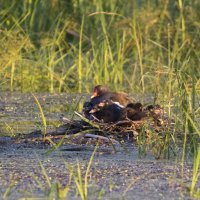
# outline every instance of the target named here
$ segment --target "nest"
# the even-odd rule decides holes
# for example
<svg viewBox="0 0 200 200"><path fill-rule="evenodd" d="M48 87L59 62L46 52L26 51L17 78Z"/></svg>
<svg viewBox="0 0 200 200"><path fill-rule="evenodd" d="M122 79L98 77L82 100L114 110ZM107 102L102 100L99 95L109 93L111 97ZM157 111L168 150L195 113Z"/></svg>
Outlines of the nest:
<svg viewBox="0 0 200 200"><path fill-rule="evenodd" d="M132 141L136 139L141 131L148 137L150 131L154 131L158 134L162 134L165 129L170 126L171 122L167 117L161 116L159 118L155 118L151 116L139 121L134 121L127 119L122 121L118 121L115 123L105 123L99 120L89 120L79 113L75 111L75 113L81 120L72 120L62 116L63 125L59 126L56 131L46 134L54 138L65 135L65 139L70 143L87 144L91 144L96 143L97 139L102 144L118 144L125 141Z"/></svg>

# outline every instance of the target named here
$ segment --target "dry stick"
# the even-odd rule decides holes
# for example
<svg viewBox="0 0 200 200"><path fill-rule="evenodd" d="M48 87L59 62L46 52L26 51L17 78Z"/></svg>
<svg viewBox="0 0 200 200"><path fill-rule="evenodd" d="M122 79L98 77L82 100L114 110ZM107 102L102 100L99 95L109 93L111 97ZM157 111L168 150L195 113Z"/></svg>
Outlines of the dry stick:
<svg viewBox="0 0 200 200"><path fill-rule="evenodd" d="M81 137L79 136L84 137L90 138L101 139L107 141L112 141L114 143L120 144L119 143L117 140L109 138L102 136L89 133L86 133L81 135L76 136L72 135L66 135L65 138L66 140L66 138L71 139L69 138ZM48 136L48 138L54 138L54 139L58 138L58 139L63 137L63 135L58 135L56 136Z"/></svg>
<svg viewBox="0 0 200 200"><path fill-rule="evenodd" d="M120 144L117 140L113 139L98 135L88 133L84 135L84 137L95 138L104 140L108 142L110 142L110 140L113 144L114 143Z"/></svg>

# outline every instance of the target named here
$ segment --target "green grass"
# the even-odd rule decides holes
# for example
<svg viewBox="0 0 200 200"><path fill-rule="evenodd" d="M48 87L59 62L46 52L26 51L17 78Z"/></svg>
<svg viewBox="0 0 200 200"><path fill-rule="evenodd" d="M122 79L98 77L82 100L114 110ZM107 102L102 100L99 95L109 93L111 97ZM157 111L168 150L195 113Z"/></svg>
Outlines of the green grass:
<svg viewBox="0 0 200 200"><path fill-rule="evenodd" d="M45 179L45 183L41 182L35 176L35 180L43 193L45 197L40 199L47 199L45 198L52 199L67 199L68 193L73 190L74 186L77 190L79 195L82 200L86 200L88 197L89 179L89 175L91 168L92 163L94 159L98 146L98 142L90 158L87 163L86 170L82 170L80 165L82 164L77 159L77 163L72 165L73 164L66 163L66 169L69 173L68 177L68 182L67 184L63 186L60 182L56 180L54 181L50 178L46 170L41 161L40 160L39 165L41 169L41 173ZM11 186L10 185L3 196L7 197L10 191ZM30 198L25 198L28 199L32 199ZM98 194L93 194L96 195Z"/></svg>
<svg viewBox="0 0 200 200"><path fill-rule="evenodd" d="M38 106L41 119L43 126L43 132L44 138L47 132L47 122L42 108L40 103L37 98L33 93L32 95L34 98L37 105Z"/></svg>
<svg viewBox="0 0 200 200"><path fill-rule="evenodd" d="M199 146L197 153L197 154L194 159L193 170L193 174L192 181L190 189L190 195L198 198L200 196L200 192L199 188L196 189L195 187L197 182L199 178L199 172L198 168L199 170L200 160L200 148Z"/></svg>
<svg viewBox="0 0 200 200"><path fill-rule="evenodd" d="M78 191L82 200L86 200L88 197L88 180L89 174L91 167L96 151L98 147L98 142L92 154L88 163L87 168L84 176L83 174L82 174L79 161L77 161L76 170L75 172L72 166L71 168L70 171L71 172L75 183Z"/></svg>
<svg viewBox="0 0 200 200"><path fill-rule="evenodd" d="M200 73L198 69L199 65L199 21L200 17L198 13L200 6L198 1L194 1L190 3L186 1L170 2L154 1L156 2L144 1L127 2L125 5L123 1L93 1L86 3L80 0L75 2L69 1L65 2L55 1L24 1L17 3L12 0L8 2L3 0L0 20L1 40L0 48L1 52L0 65L1 63L0 77L2 81L2 90L20 91L25 92L29 91L34 92L82 92L89 91L93 85L100 83L108 84L111 88L145 92L155 92L165 97L167 101L177 92L178 86L178 80L177 73L183 73L186 77L185 84L190 84L193 78L193 84L199 92L199 80ZM50 17L47 13L51 13Z"/></svg>

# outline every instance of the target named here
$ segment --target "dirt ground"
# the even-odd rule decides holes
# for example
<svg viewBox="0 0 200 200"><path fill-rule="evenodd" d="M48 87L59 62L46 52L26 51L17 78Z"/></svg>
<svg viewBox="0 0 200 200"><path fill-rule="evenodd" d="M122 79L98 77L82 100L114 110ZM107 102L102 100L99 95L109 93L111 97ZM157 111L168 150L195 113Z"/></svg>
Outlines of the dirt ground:
<svg viewBox="0 0 200 200"><path fill-rule="evenodd" d="M118 148L116 154L111 147L100 147L95 155L89 175L89 199L98 199L98 195L103 199L189 199L187 189L191 180L192 168L191 164L185 162L183 173L182 172L182 165L176 161L156 160L150 155L142 159L138 158L138 152L136 147L129 145L126 152L122 147ZM63 145L58 149L49 154L46 154L49 148L49 145L39 144L16 144L9 140L1 144L0 157L0 194L5 196L5 192L9 187L8 199L12 199L32 197L41 197L45 198L49 192L48 184L41 166L43 166L52 184L59 181L64 185L68 184L69 176L68 166L71 164L76 172L77 168L77 160L80 164L81 170L84 174L90 158L95 147L75 145ZM74 182L72 183L69 194L70 199L80 199L75 188Z"/></svg>
<svg viewBox="0 0 200 200"><path fill-rule="evenodd" d="M93 146L65 144L49 154L46 152L51 148L49 144L40 143L19 143L12 137L5 137L16 133L27 132L38 129L41 125L37 126L40 120L38 113L38 109L30 93L25 95L18 94L14 95L6 94L1 94L0 97L0 131L0 168L0 199L23 199L27 198L50 199L48 196L50 192L47 178L45 178L45 172L48 176L52 186L59 182L64 186L68 183L69 177L69 166L73 166L74 172L77 172L77 162L80 163L80 167L83 175L87 167L89 160L94 150ZM89 180L88 191L88 199L170 199L190 199L188 192L188 187L190 186L192 174L192 163L189 162L181 164L179 156L170 160L157 160L150 154L143 158L139 158L138 149L134 144L128 144L125 149L119 145L115 153L112 147L99 147L93 160L88 179ZM45 115L49 121L58 121L59 117L73 110L70 106L66 106L74 101L74 108L76 107L75 103L80 97L76 95L47 95L43 94L38 96L40 102L44 109ZM80 199L74 182L72 182L67 199ZM27 121L29 125L32 120L31 126L20 122Z"/></svg>

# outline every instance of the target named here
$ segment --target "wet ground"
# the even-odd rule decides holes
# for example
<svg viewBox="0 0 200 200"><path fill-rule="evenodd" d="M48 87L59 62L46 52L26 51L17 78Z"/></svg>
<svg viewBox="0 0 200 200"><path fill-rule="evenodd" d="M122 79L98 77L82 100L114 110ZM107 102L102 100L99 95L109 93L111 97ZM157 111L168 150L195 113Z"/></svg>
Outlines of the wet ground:
<svg viewBox="0 0 200 200"><path fill-rule="evenodd" d="M65 144L61 146L56 150L49 154L46 153L51 147L49 144L40 142L24 143L18 143L14 138L6 137L42 129L41 116L36 102L31 94L12 94L0 94L0 136L0 175L0 199L21 199L29 198L46 199L58 199L56 186L59 181L63 187L68 183L71 165L75 175L78 169L77 164L79 162L83 177L91 156L94 150L94 146ZM192 162L183 163L179 162L180 158L179 156L170 160L157 160L150 154L143 158L139 158L138 149L134 144L126 144L126 151L123 147L117 146L117 152L114 152L112 147L99 147L92 163L88 178L88 199L190 199L188 192L188 188L191 184L192 170ZM81 95L69 94L71 95L63 94L55 95L44 94L42 95L36 95L42 107L48 123L48 130L52 130L60 124L59 118L63 115L73 117L73 110L80 110L82 105L77 103L81 100ZM80 199L75 183L72 180L68 195L68 199Z"/></svg>

